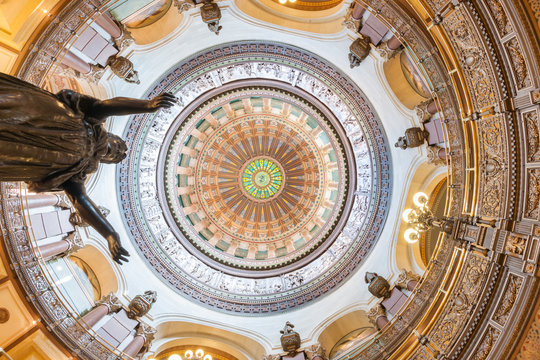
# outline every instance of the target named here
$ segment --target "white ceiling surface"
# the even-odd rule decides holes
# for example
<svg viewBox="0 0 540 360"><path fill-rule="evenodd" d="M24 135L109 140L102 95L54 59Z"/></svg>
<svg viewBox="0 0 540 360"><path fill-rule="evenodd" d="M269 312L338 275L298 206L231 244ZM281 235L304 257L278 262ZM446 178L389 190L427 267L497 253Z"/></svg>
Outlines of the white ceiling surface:
<svg viewBox="0 0 540 360"><path fill-rule="evenodd" d="M176 31L161 42L143 46L134 45L124 53L134 64L139 73L140 85L129 84L111 75L106 83L110 96L142 97L156 79L160 78L167 70L185 58L209 47L230 41L257 40L278 41L296 46L318 54L345 72L363 91L372 103L383 123L391 150L393 172L393 190L391 198L391 209L380 239L370 255L353 276L335 291L293 311L263 316L247 316L218 312L194 302L171 289L154 274L139 255L130 241L122 220L116 194L115 166L105 164L98 174L97 185L90 190L90 196L98 204L111 210L108 219L119 233L125 248L131 253L130 262L119 267L124 283L119 286L127 301L148 289L157 290L158 298L150 313L151 323L155 326L168 321L187 321L229 330L249 337L259 342L269 353L280 348L280 331L287 320L292 322L304 341L316 341L321 331L333 321L348 312L361 309L368 310L375 302L364 281L365 271L373 271L388 278L395 277L399 271L396 266L394 245L404 200L404 195L421 155L417 149L405 151L395 148L393 144L405 129L413 125L412 113L396 107L397 100L385 90L385 81L381 74L382 64L373 54L359 66L350 70L348 59L348 48L353 39L347 30L331 35L316 34L316 38L307 33L295 30L283 29L276 30L276 26L267 24L240 14L239 10L228 7L222 10L222 30L219 37L210 32L200 18L197 11L190 11ZM112 132L121 135L129 117L116 117L111 123ZM92 229L92 237L102 239Z"/></svg>

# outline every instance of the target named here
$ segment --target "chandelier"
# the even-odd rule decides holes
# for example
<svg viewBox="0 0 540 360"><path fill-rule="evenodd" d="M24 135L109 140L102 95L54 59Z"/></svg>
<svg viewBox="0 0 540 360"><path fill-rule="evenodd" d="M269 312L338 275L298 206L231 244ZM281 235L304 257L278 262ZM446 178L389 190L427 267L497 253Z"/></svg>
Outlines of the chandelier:
<svg viewBox="0 0 540 360"><path fill-rule="evenodd" d="M430 229L434 226L440 227L444 227L444 221L435 218L431 210L428 208L427 203L429 199L425 193L421 192L417 192L413 197L414 207L405 210L402 216L403 220L408 223L411 227L406 230L403 236L408 243L415 243L419 240L420 234Z"/></svg>
<svg viewBox="0 0 540 360"><path fill-rule="evenodd" d="M213 359L211 355L209 354L205 354L203 350L202 349L198 349L194 351L192 350L186 350L183 355L177 354L173 354L168 357L167 360L211 360Z"/></svg>

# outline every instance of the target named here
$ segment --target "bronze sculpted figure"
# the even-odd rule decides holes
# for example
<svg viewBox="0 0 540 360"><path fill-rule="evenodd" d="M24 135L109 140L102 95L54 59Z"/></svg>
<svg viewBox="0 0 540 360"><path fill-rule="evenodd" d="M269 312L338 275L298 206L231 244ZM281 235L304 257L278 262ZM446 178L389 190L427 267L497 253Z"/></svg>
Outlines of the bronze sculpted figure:
<svg viewBox="0 0 540 360"><path fill-rule="evenodd" d="M98 207L87 195L85 189L85 180L88 174L96 171L99 163L117 163L125 158L127 147L121 138L106 131L103 125L108 116L154 112L161 108L171 107L176 100L173 95L166 93L160 95L151 100L142 100L119 97L103 101L69 90L64 90L54 94L14 77L0 73L0 181L25 181L31 191L39 192L64 190L82 219L94 228L107 240L113 259L120 264L127 260L128 252L121 246L119 236L100 211Z"/></svg>

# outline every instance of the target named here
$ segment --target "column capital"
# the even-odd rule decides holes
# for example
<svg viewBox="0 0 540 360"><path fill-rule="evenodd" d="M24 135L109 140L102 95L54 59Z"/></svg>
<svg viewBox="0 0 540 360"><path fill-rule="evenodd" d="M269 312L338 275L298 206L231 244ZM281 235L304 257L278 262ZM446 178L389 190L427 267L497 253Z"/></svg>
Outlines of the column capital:
<svg viewBox="0 0 540 360"><path fill-rule="evenodd" d="M83 248L84 248L85 245L83 240L78 231L73 231L64 236L62 240L67 241L69 245L69 247L65 255L67 256L72 254Z"/></svg>
<svg viewBox="0 0 540 360"><path fill-rule="evenodd" d="M96 306L103 305L105 305L108 309L108 313L110 313L119 311L123 307L116 295L111 292L107 295L103 297L95 303Z"/></svg>
<svg viewBox="0 0 540 360"><path fill-rule="evenodd" d="M145 348L149 348L151 344L155 337L157 330L149 325L143 322L140 322L140 323L136 330L135 336L140 336L144 338L145 342L144 343Z"/></svg>
<svg viewBox="0 0 540 360"><path fill-rule="evenodd" d="M386 311L383 306L379 303L368 311L367 315L369 322L375 326L377 326L377 319L381 317L387 317L387 315Z"/></svg>
<svg viewBox="0 0 540 360"><path fill-rule="evenodd" d="M417 274L413 272L408 270L402 269L400 274L395 285L397 287L403 289L408 289L407 284L411 281L419 281L421 277Z"/></svg>
<svg viewBox="0 0 540 360"><path fill-rule="evenodd" d="M304 349L304 350L307 355L309 360L314 360L315 358L319 358L323 360L327 360L325 348L319 343L316 343Z"/></svg>

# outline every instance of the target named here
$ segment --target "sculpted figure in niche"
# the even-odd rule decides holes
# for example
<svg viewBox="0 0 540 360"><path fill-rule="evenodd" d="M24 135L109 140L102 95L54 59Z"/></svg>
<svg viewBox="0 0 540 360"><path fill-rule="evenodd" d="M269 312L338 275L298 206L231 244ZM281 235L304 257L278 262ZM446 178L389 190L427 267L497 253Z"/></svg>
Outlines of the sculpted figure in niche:
<svg viewBox="0 0 540 360"><path fill-rule="evenodd" d="M174 105L175 99L173 95L164 93L151 100L142 100L119 97L102 101L67 89L54 94L19 79L0 73L0 181L26 181L30 191L39 192L64 190L83 221L92 226L107 240L113 259L120 264L127 260L128 252L121 246L119 236L96 205L87 195L85 189L86 176L96 171L99 163L117 163L125 159L127 147L121 138L106 131L103 125L108 116L154 112L161 108L168 108Z"/></svg>

